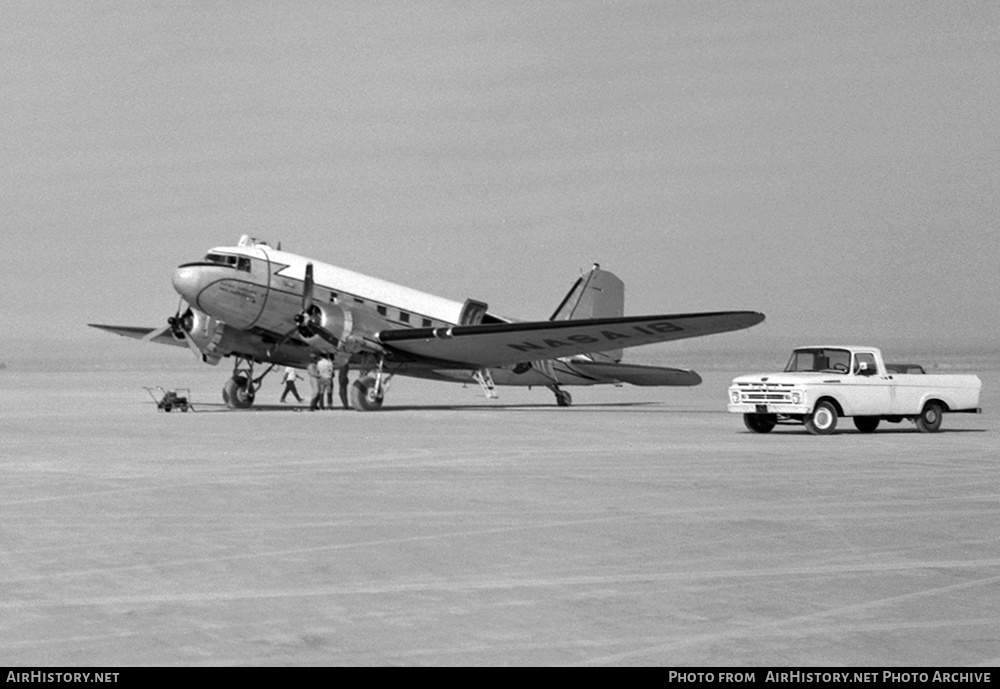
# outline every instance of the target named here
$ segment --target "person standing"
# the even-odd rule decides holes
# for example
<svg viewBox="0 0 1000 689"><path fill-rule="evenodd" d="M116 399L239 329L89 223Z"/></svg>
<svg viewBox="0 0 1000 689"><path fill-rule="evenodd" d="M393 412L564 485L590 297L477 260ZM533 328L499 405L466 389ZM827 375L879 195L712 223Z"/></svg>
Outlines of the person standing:
<svg viewBox="0 0 1000 689"><path fill-rule="evenodd" d="M311 355L311 360L306 370L309 378L312 394L310 404L310 410L314 411L322 407L322 391L320 385L320 376L318 364L318 355Z"/></svg>
<svg viewBox="0 0 1000 689"><path fill-rule="evenodd" d="M280 398L281 403L285 403L287 395L292 394L299 404L303 401L296 388L295 381L303 379L298 374L295 368L289 366L285 368L283 377L284 389Z"/></svg>
<svg viewBox="0 0 1000 689"><path fill-rule="evenodd" d="M330 356L325 356L317 362L317 366L319 377L319 392L318 397L320 398L319 407L322 409L325 401L326 408L332 409L332 391L334 371L334 366Z"/></svg>
<svg viewBox="0 0 1000 689"><path fill-rule="evenodd" d="M349 364L345 363L338 371L338 383L339 395L343 408L348 410L351 409L348 398L348 386L349 382L348 378L349 368Z"/></svg>

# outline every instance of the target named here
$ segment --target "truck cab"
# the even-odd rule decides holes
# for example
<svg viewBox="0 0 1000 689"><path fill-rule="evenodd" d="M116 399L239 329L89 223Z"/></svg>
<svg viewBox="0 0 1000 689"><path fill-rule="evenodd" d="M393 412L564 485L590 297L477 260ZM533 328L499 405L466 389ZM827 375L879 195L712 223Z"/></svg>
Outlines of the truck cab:
<svg viewBox="0 0 1000 689"><path fill-rule="evenodd" d="M900 422L906 419L913 421L920 431L938 432L944 412L977 412L981 382L975 375L926 375L918 364L886 365L879 348L863 346L820 345L794 348L783 372L748 375L736 378L729 389L728 412L743 414L745 426L753 432L767 433L780 423L803 424L810 433L824 435L835 431L839 417L852 417L856 428L862 432L873 432L881 421ZM901 369L922 373L897 373Z"/></svg>

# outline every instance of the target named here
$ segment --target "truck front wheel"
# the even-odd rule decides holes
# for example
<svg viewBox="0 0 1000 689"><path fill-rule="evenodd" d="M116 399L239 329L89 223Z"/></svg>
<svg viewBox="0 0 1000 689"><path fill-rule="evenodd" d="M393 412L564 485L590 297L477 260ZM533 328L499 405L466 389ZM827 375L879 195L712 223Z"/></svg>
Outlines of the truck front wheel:
<svg viewBox="0 0 1000 689"><path fill-rule="evenodd" d="M928 402L921 413L916 419L916 426L922 432L928 433L939 432L943 418L943 408L938 402Z"/></svg>
<svg viewBox="0 0 1000 689"><path fill-rule="evenodd" d="M825 435L833 433L837 424L838 415L835 407L830 402L824 401L820 401L816 406L812 414L806 417L805 422L805 426L808 432L814 435Z"/></svg>
<svg viewBox="0 0 1000 689"><path fill-rule="evenodd" d="M777 415L770 414L744 413L743 417L745 426L751 431L757 433L768 433L774 428L777 422Z"/></svg>

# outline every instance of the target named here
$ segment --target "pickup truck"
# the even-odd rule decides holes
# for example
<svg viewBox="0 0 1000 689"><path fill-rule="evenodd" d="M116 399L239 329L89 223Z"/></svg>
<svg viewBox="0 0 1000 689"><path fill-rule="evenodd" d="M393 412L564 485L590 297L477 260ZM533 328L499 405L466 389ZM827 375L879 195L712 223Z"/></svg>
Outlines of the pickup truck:
<svg viewBox="0 0 1000 689"><path fill-rule="evenodd" d="M938 432L945 412L981 413L979 406L981 382L976 375L927 375L921 366L914 364L885 364L878 348L857 346L807 346L794 349L783 372L748 375L735 378L729 389L728 412L742 414L746 428L757 433L768 433L779 423L803 423L810 434L825 435L834 432L840 417L852 417L855 426L861 433L871 433L884 421L898 423L905 419L912 421L921 432Z"/></svg>

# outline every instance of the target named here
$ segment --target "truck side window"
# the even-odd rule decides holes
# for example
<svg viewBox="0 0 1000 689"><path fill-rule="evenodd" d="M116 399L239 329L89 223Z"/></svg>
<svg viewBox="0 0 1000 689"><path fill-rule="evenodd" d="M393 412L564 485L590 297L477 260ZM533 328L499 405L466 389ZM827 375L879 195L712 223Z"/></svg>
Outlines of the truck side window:
<svg viewBox="0 0 1000 689"><path fill-rule="evenodd" d="M869 371L873 371L877 370L874 354L861 352L855 355L854 375L860 372L862 363L867 364L867 368Z"/></svg>

